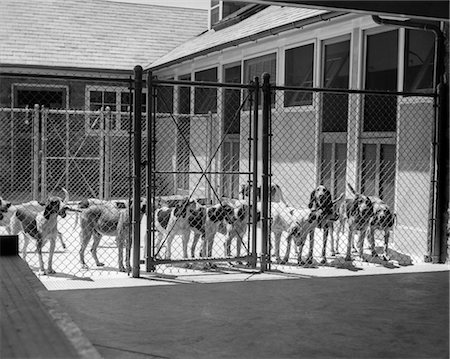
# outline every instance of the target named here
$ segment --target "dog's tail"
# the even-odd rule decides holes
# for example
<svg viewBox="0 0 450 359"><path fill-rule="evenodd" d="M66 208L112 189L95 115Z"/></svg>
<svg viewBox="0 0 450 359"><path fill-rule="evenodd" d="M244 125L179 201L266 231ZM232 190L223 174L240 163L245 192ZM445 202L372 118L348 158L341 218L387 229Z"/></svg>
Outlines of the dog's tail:
<svg viewBox="0 0 450 359"><path fill-rule="evenodd" d="M344 196L344 193L341 193L336 199L332 201L333 205L340 201Z"/></svg>
<svg viewBox="0 0 450 359"><path fill-rule="evenodd" d="M354 188L349 184L351 183L347 183L348 186L353 195L355 195L356 197L357 193Z"/></svg>

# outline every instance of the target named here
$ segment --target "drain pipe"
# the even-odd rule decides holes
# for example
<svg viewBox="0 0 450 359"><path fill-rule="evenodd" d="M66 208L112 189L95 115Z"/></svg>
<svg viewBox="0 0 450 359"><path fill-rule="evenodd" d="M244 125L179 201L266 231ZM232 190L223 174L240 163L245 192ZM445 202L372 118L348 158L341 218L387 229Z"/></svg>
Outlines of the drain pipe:
<svg viewBox="0 0 450 359"><path fill-rule="evenodd" d="M449 176L448 171L449 167L448 156L448 133L449 129L448 114L448 97L447 84L445 80L444 50L445 44L444 34L438 26L432 24L417 22L410 20L403 21L388 19L384 19L374 14L372 18L376 24L395 26L410 29L420 30L433 32L435 36L435 63L433 77L435 92L437 99L435 97L435 111L438 113L433 124L431 175L430 207L429 224L428 251L424 261L436 263L442 263L446 261L447 251L446 220L445 221L449 199Z"/></svg>

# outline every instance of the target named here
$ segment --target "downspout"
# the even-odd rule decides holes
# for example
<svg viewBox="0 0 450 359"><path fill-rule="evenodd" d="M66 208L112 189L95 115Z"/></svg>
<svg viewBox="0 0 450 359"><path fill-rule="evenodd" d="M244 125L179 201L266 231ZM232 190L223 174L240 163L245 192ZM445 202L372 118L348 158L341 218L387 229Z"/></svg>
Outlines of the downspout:
<svg viewBox="0 0 450 359"><path fill-rule="evenodd" d="M448 107L447 84L445 80L444 50L445 46L444 38L444 34L438 26L432 24L416 22L411 20L403 21L388 19L383 19L373 14L372 18L375 23L382 25L388 25L406 28L433 32L435 36L435 63L433 76L436 98L434 99L436 115L433 123L432 146L431 177L430 204L429 223L428 251L424 261L436 263L442 263L446 261L447 251L446 221L445 221L448 205L449 198L448 149L448 133L449 129L448 124Z"/></svg>

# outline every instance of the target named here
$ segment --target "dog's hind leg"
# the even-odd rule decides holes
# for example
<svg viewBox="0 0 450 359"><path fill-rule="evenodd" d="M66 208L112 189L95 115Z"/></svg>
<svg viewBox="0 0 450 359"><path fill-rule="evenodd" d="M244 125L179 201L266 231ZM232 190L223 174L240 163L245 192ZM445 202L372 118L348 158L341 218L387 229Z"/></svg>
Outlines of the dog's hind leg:
<svg viewBox="0 0 450 359"><path fill-rule="evenodd" d="M59 239L63 249L64 249L65 251L66 247L65 243L63 239L62 233L58 231L58 234L57 232L58 239Z"/></svg>
<svg viewBox="0 0 450 359"><path fill-rule="evenodd" d="M389 256L388 251L390 232L389 234L389 229L384 229L384 247L383 260L387 261L389 260Z"/></svg>
<svg viewBox="0 0 450 359"><path fill-rule="evenodd" d="M124 266L123 263L123 255L124 243L124 239L122 235L120 234L119 233L116 237L116 245L118 249L118 268L120 272L124 272L126 271Z"/></svg>
<svg viewBox="0 0 450 359"><path fill-rule="evenodd" d="M345 261L352 261L351 252L351 251L353 244L353 238L354 232L351 227L350 229L349 227L348 239L346 256L345 257Z"/></svg>
<svg viewBox="0 0 450 359"><path fill-rule="evenodd" d="M280 251L280 244L281 240L282 232L274 232L274 240L275 244L274 249L274 253L276 261L279 263L281 262ZM289 258L290 246L290 240L287 242L288 246L286 252L285 258Z"/></svg>
<svg viewBox="0 0 450 359"><path fill-rule="evenodd" d="M80 240L80 248L79 253L80 263L82 267L82 269L88 269L88 267L85 262L85 251L90 240L92 235L92 231L88 228L87 227L82 225L81 227Z"/></svg>
<svg viewBox="0 0 450 359"><path fill-rule="evenodd" d="M54 274L55 272L52 267L53 257L55 250L55 242L56 242L55 238L50 238L49 241L50 241L50 245L48 262L47 271L44 273L49 274Z"/></svg>
<svg viewBox="0 0 450 359"><path fill-rule="evenodd" d="M97 253L97 249L101 239L101 234L94 230L92 234L93 238L93 244L91 248L91 253L98 267L104 266L104 263L103 263L98 260Z"/></svg>
<svg viewBox="0 0 450 359"><path fill-rule="evenodd" d="M329 231L330 233L328 225L325 225L323 229L323 238L322 257L321 262L322 264L326 263L326 253L328 237ZM332 247L333 248L334 241L332 238L331 245ZM334 249L333 249L332 249L332 253L334 253Z"/></svg>
<svg viewBox="0 0 450 359"><path fill-rule="evenodd" d="M306 262L308 264L312 264L313 262L313 255L315 239L314 236L314 231L310 231L312 232L309 232L309 239L310 237L309 245L309 249L308 256ZM326 262L326 259L325 260Z"/></svg>

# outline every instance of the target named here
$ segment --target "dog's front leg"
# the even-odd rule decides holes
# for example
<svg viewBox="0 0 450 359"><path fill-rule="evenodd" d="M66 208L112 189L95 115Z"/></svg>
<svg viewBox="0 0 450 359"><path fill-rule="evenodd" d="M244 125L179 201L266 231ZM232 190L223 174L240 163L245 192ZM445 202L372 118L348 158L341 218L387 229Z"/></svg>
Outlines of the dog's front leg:
<svg viewBox="0 0 450 359"><path fill-rule="evenodd" d="M47 271L44 273L48 274L52 274L57 273L53 270L52 266L52 262L55 249L56 241L57 240L53 237L51 238L50 239L50 247L49 254Z"/></svg>
<svg viewBox="0 0 450 359"><path fill-rule="evenodd" d="M200 233L195 233L194 231L193 241L191 247L191 258L195 258L195 252L198 241L201 235ZM202 241L204 240L202 237Z"/></svg>
<svg viewBox="0 0 450 359"><path fill-rule="evenodd" d="M351 228L349 228L348 238L347 249L346 258L345 256L345 261L352 261L351 253L353 241L354 230Z"/></svg>
<svg viewBox="0 0 450 359"><path fill-rule="evenodd" d="M119 233L116 237L116 243L118 250L118 268L120 272L124 272L126 271L124 266L123 263L123 252L124 242L123 244L124 239Z"/></svg>
<svg viewBox="0 0 450 359"><path fill-rule="evenodd" d="M38 239L36 242L37 249L39 262L39 268L40 274L45 274L44 264L42 256L42 248L44 243L43 243L42 239Z"/></svg>
<svg viewBox="0 0 450 359"><path fill-rule="evenodd" d="M27 249L30 239L29 235L27 233L23 233L24 242L23 245L22 252L22 256L23 260L26 260L27 253Z"/></svg>
<svg viewBox="0 0 450 359"><path fill-rule="evenodd" d="M274 239L275 243L274 252L275 258L277 262L278 263L282 262L281 261L280 252L280 245L282 232L274 232ZM289 253L287 251L286 253L287 257L289 257ZM288 242L289 247L290 249L290 239Z"/></svg>
<svg viewBox="0 0 450 359"><path fill-rule="evenodd" d="M292 236L290 235L288 235L286 239L286 252L284 257L282 261L281 261L278 263L284 264L288 262L289 261ZM281 233L280 236L281 238Z"/></svg>
<svg viewBox="0 0 450 359"><path fill-rule="evenodd" d="M329 231L329 229L328 225L325 225L323 229L323 238L322 257L321 262L322 264L326 263L326 251ZM331 240L332 254L334 255L333 243L334 241L333 239Z"/></svg>
<svg viewBox="0 0 450 359"><path fill-rule="evenodd" d="M129 273L132 271L131 264L131 249L132 243L131 239L128 234L125 237L126 258L126 265L127 273ZM146 252L144 252L144 257L146 254Z"/></svg>
<svg viewBox="0 0 450 359"><path fill-rule="evenodd" d="M314 237L314 230L313 230L309 232L309 236L310 240L309 245L309 251L308 256L306 262L308 264L312 264L313 262L313 255L315 238ZM324 257L325 261L326 263L326 259Z"/></svg>
<svg viewBox="0 0 450 359"><path fill-rule="evenodd" d="M386 261L390 260L389 259L388 249L390 233L389 229L384 229L384 250L383 259Z"/></svg>
<svg viewBox="0 0 450 359"><path fill-rule="evenodd" d="M186 259L188 258L188 245L190 237L190 230L185 230L182 234L182 240L183 254L183 258Z"/></svg>
<svg viewBox="0 0 450 359"><path fill-rule="evenodd" d="M370 246L371 254L373 257L377 257L378 255L375 249L375 229L371 228L370 227L367 231L368 239Z"/></svg>

